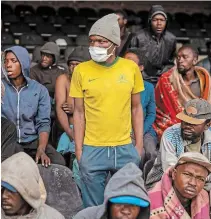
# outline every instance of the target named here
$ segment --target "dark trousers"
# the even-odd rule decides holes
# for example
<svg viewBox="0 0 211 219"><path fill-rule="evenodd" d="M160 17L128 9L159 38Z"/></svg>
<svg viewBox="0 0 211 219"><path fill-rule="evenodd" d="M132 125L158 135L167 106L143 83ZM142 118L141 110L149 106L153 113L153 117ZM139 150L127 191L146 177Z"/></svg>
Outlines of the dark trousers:
<svg viewBox="0 0 211 219"><path fill-rule="evenodd" d="M7 119L3 117L1 117L1 162L13 155L14 154L23 151L23 148L16 142L17 140L17 132L15 124L14 124L10 121Z"/></svg>
<svg viewBox="0 0 211 219"><path fill-rule="evenodd" d="M65 161L62 155L55 150L49 143L46 147L45 151L46 155L50 158L52 164L57 164L65 166ZM30 156L35 160L37 151L38 144L38 140L35 140L35 141L28 143L22 143L21 145L23 146L24 152L28 154Z"/></svg>

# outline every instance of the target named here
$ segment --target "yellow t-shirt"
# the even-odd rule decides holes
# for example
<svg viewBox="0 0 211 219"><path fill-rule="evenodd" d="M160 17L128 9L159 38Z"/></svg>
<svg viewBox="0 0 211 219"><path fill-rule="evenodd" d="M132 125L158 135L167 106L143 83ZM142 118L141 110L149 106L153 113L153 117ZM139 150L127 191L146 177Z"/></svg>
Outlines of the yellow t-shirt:
<svg viewBox="0 0 211 219"><path fill-rule="evenodd" d="M138 93L144 90L144 85L141 73L138 66L133 61L117 57L116 61L110 66L101 65L91 60L90 61L79 64L75 69L72 77L70 89L70 96L76 98L84 98L85 114L86 123L85 128L85 133L84 144L92 146L117 146L131 143L130 133L131 131L131 95Z"/></svg>

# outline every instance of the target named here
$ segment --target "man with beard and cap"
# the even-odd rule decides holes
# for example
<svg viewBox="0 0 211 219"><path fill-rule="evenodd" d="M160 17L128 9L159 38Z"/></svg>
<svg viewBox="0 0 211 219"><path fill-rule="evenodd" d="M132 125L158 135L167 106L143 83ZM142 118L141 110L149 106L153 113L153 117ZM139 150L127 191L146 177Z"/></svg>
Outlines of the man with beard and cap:
<svg viewBox="0 0 211 219"><path fill-rule="evenodd" d="M3 116L15 124L17 131L17 142L22 146L23 150L38 162L41 160L42 165L46 167L52 163L63 165L65 165L64 158L50 145L48 143L50 128L50 113L51 109L50 104L50 98L47 89L39 83L29 78L30 64L30 59L29 54L25 48L18 46L14 46L5 50L5 60L4 65L6 74L4 79L2 81L5 87L5 93L3 99L3 103L1 106L2 117Z"/></svg>
<svg viewBox="0 0 211 219"><path fill-rule="evenodd" d="M57 118L59 122L60 125L65 133L61 136L57 150L57 151L62 152L68 152L70 148L68 147L73 144L71 142L73 139L73 116L74 104L73 100L74 99L69 96L71 77L75 67L82 62L88 61L90 58L88 48L80 46L75 48L73 52L69 55L67 63L69 70L69 74L63 74L58 77L56 81L55 95L56 107Z"/></svg>
<svg viewBox="0 0 211 219"><path fill-rule="evenodd" d="M94 207L90 207L78 213L73 219L125 219L123 218L132 219L149 219L150 213L150 204L147 192L144 186L144 182L142 178L142 173L140 169L133 163L129 163L126 165L112 176L107 185L105 189L104 195L104 199L103 204Z"/></svg>
<svg viewBox="0 0 211 219"><path fill-rule="evenodd" d="M206 69L210 74L211 76L211 41L209 41L206 43L207 49L207 56L208 54L207 58L206 58L202 60L198 63L197 64L197 65L202 67Z"/></svg>
<svg viewBox="0 0 211 219"><path fill-rule="evenodd" d="M162 178L149 193L151 205L150 219L165 219L169 218L174 219L210 219L210 214L209 206L210 202L209 199L208 192L203 189L205 184L206 178L211 171L211 165L210 161L206 157L201 154L197 152L188 152L181 155L175 166L171 167L167 170L165 172Z"/></svg>
<svg viewBox="0 0 211 219"><path fill-rule="evenodd" d="M64 219L64 217L56 210L45 204L46 198L46 192L44 184L42 179L39 173L39 170L35 162L24 152L20 152L12 156L4 161L1 166L1 219L28 219L26 218L34 219Z"/></svg>
<svg viewBox="0 0 211 219"><path fill-rule="evenodd" d="M126 51L130 46L133 35L130 31L128 31L126 27L128 19L126 12L122 10L116 10L115 13L118 17L118 21L120 29L121 43L119 47L117 47L116 52L116 56L118 56L123 57Z"/></svg>
<svg viewBox="0 0 211 219"><path fill-rule="evenodd" d="M139 166L140 162L140 157L143 147L143 112L141 104L140 92L144 90L144 83L138 65L132 61L115 56L116 47L120 45L120 31L117 14L109 14L96 21L91 28L89 34L89 50L92 60L79 64L74 70L71 82L70 90L70 94L74 99L74 138L76 149L76 156L79 166L82 184L82 196L85 207L102 204L106 180L109 173L114 173L128 163L133 162ZM130 134L132 127L135 135L136 145L132 145Z"/></svg>
<svg viewBox="0 0 211 219"><path fill-rule="evenodd" d="M132 39L131 43L131 47L136 47L145 53L147 60L145 68L145 71L143 75L143 79L156 85L157 81L162 74L174 65L173 58L174 60L174 54L176 50L176 37L171 33L167 29L167 16L164 9L161 5L153 5L149 12L148 24L148 28L142 30Z"/></svg>
<svg viewBox="0 0 211 219"><path fill-rule="evenodd" d="M48 42L42 46L40 50L41 56L41 62L31 68L30 73L30 78L35 80L46 87L48 90L49 94L51 98L54 98L55 86L56 81L57 77L61 75L62 74L67 73L67 70L63 67L58 65L59 58L60 54L59 48L56 43L52 42Z"/></svg>
<svg viewBox="0 0 211 219"><path fill-rule="evenodd" d="M202 153L211 163L211 127L210 129L211 121L211 104L206 101L202 99L194 99L189 101L188 101L183 112L177 114L177 118L181 120L181 123L176 124L172 126L165 130L161 139L160 146L160 150L152 168L147 177L146 181L146 185L147 189L152 188L156 182L158 182L161 178L166 169L176 164L179 156L185 152L197 152ZM206 189L207 191L211 189L211 180L210 176L208 182L206 185Z"/></svg>
<svg viewBox="0 0 211 219"><path fill-rule="evenodd" d="M159 80L155 89L156 115L156 119L153 127L157 134L159 139L160 139L165 129L181 121L175 116L183 110L185 105L187 101L197 98L201 98L206 100L211 104L211 78L208 72L204 68L196 66L198 55L197 51L190 45L184 45L178 50L176 58L176 66L171 69L163 74Z"/></svg>

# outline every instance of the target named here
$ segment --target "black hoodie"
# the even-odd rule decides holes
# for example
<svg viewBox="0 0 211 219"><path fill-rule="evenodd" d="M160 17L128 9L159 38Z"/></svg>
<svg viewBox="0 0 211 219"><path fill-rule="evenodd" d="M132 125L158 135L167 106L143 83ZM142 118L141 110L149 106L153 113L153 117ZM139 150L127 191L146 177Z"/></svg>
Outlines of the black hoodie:
<svg viewBox="0 0 211 219"><path fill-rule="evenodd" d="M147 60L144 67L145 67L145 74L143 74L144 80L148 81L154 84L155 85L156 84L158 79L161 75L163 73L172 67L173 67L174 63L173 61L175 52L176 50L176 38L173 34L166 30L167 26L167 23L165 29L163 32L159 41L157 39L151 28L151 18L157 14L161 14L164 16L166 15L162 6L158 5L153 5L155 6L152 6L149 12L149 17L148 19L149 23L149 27L140 31L132 40L131 43L131 47L136 47L143 51Z"/></svg>

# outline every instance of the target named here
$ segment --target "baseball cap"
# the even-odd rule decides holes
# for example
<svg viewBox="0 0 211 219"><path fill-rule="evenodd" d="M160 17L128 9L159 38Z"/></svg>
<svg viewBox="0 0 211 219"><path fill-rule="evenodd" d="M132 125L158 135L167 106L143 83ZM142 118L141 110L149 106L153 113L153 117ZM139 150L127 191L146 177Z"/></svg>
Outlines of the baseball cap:
<svg viewBox="0 0 211 219"><path fill-rule="evenodd" d="M149 206L149 202L143 199L133 196L120 196L118 197L114 197L109 199L109 200L111 203L120 204L129 204L138 206L143 207L147 207Z"/></svg>
<svg viewBox="0 0 211 219"><path fill-rule="evenodd" d="M176 165L175 166L175 167L182 164L189 163L195 163L206 168L210 174L211 172L211 164L207 158L202 154L198 152L185 152L187 153L183 153L180 157Z"/></svg>
<svg viewBox="0 0 211 219"><path fill-rule="evenodd" d="M17 191L13 186L6 182L5 181L1 181L1 186L5 188L10 191L14 192L18 192Z"/></svg>
<svg viewBox="0 0 211 219"><path fill-rule="evenodd" d="M195 99L188 101L185 105L185 110L176 115L177 118L188 123L197 125L200 124L204 123L207 119L211 119L211 104L206 101L207 100L201 99Z"/></svg>

